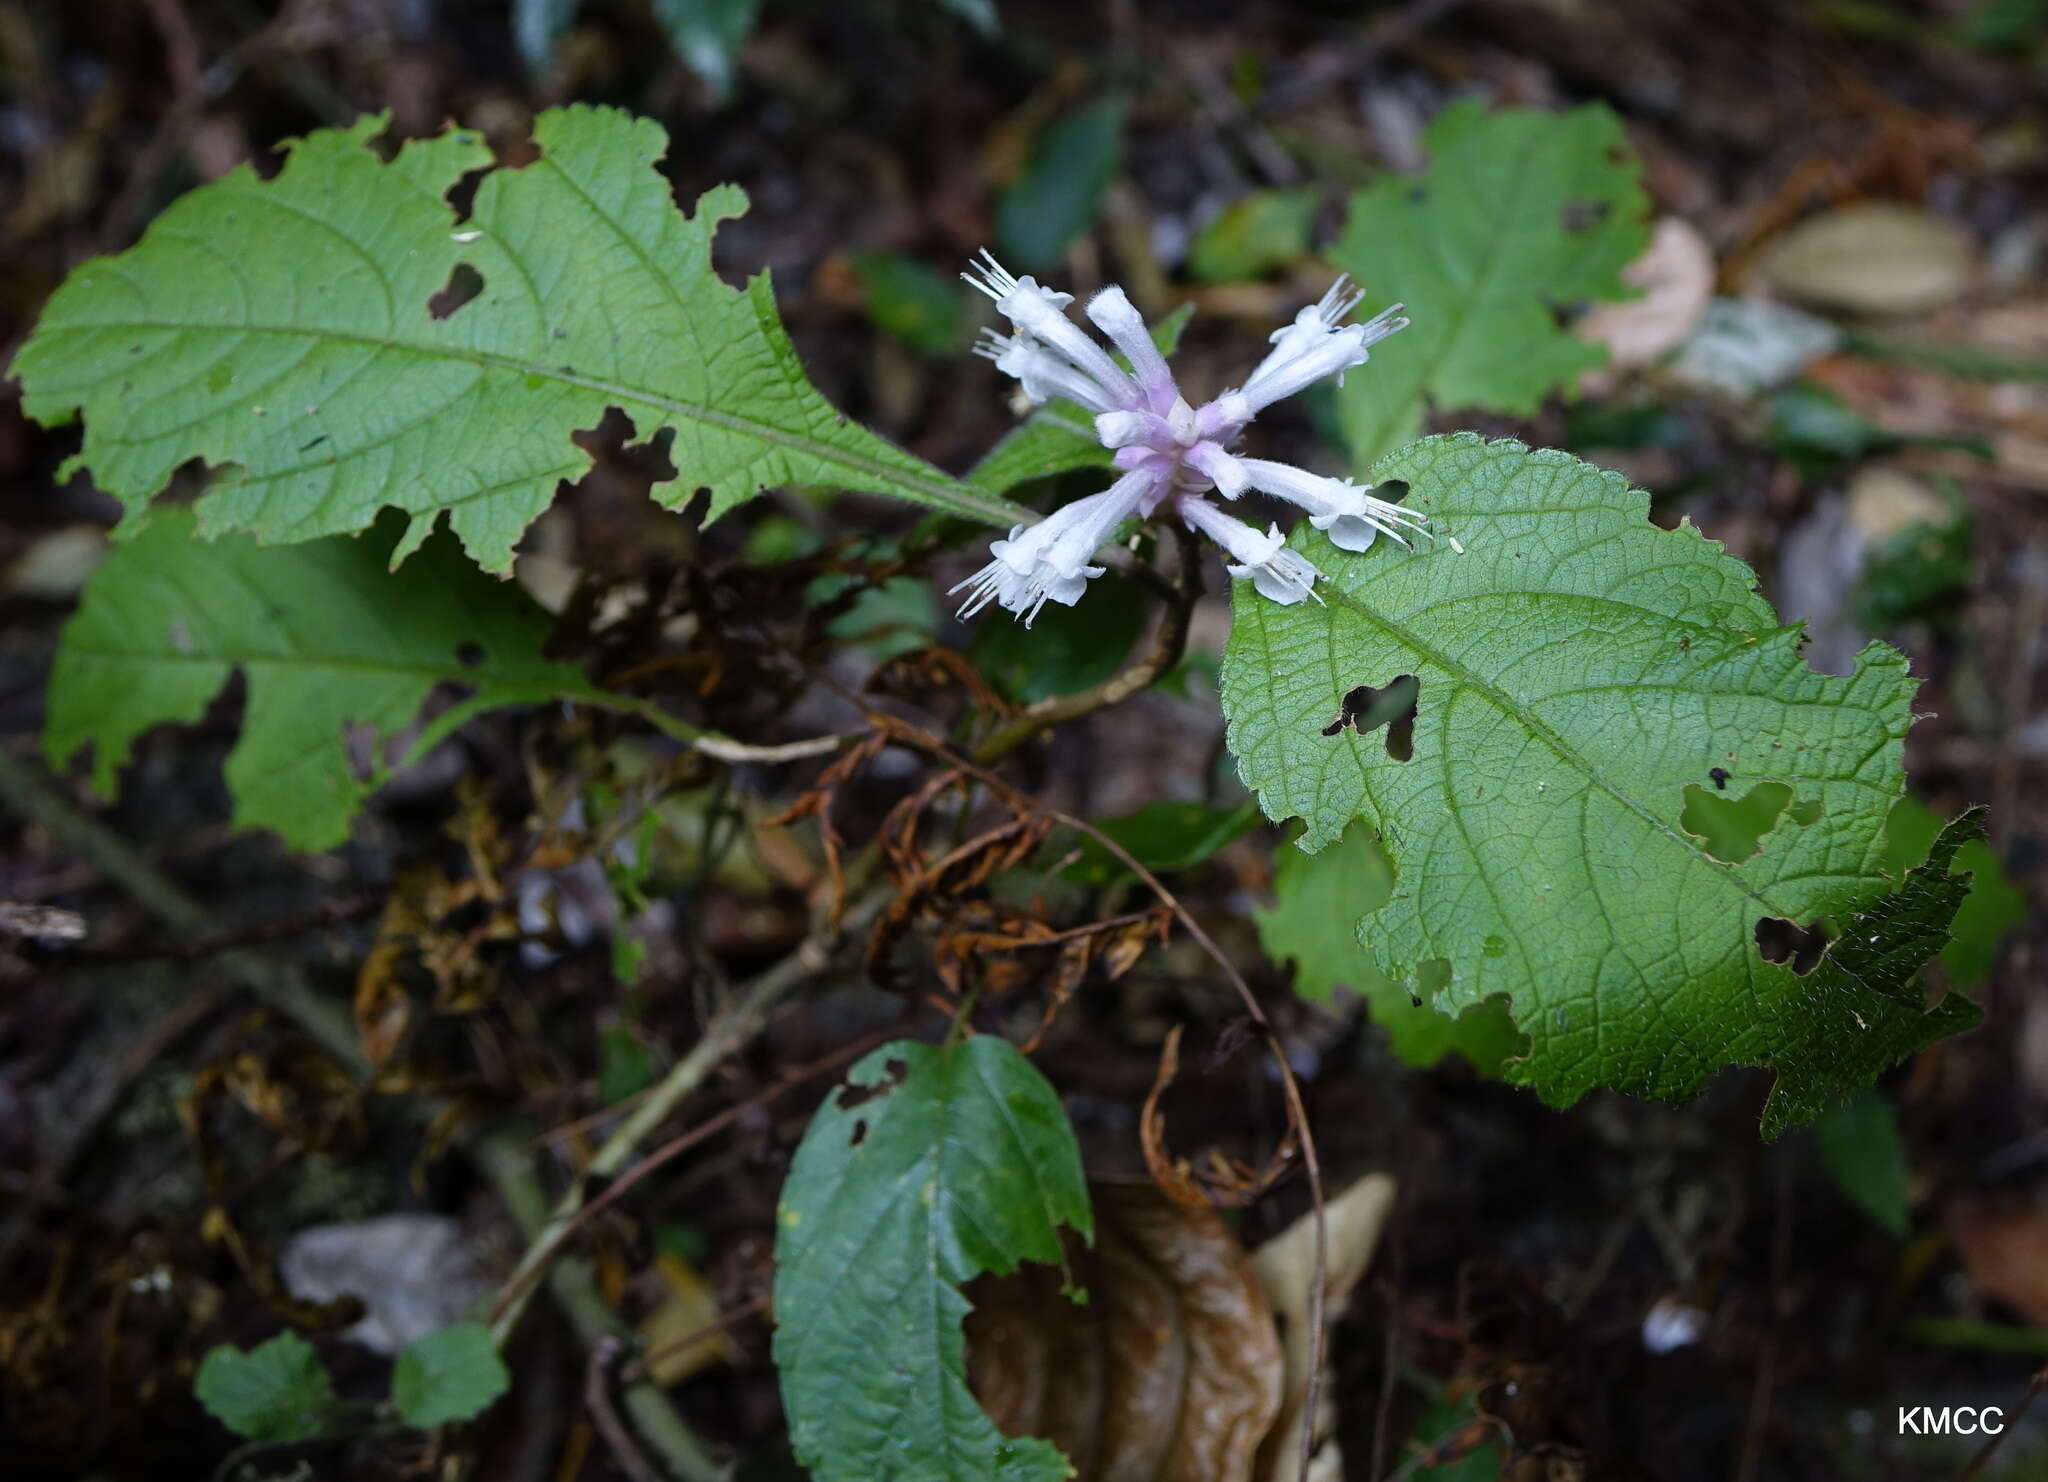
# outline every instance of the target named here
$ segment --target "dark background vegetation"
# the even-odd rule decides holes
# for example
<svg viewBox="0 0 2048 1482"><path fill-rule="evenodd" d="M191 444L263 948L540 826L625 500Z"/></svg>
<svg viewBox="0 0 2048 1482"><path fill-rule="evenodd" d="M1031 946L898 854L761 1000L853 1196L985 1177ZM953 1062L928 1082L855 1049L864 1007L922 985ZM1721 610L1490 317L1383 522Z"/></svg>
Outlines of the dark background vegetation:
<svg viewBox="0 0 2048 1482"><path fill-rule="evenodd" d="M1288 266L1248 281L1190 285L1186 245L1219 209L1259 187L1321 186L1317 242L1333 234L1347 189L1415 159L1426 120L1461 95L1553 109L1600 98L1624 116L1658 210L1699 227L1731 292L1788 223L1846 200L1901 200L1960 223L1984 254L1971 283L1911 327L1947 343L2048 355L2048 77L2036 6L1767 0L1418 0L1385 5L1003 1L994 35L915 0L769 1L725 98L677 58L646 4L591 0L541 69L527 65L503 7L480 0L0 0L0 344L9 356L67 270L124 246L177 194L304 131L388 109L395 139L463 121L516 162L537 108L582 99L658 118L679 200L731 180L754 202L717 240L729 277L769 268L805 363L836 404L946 467L963 469L1012 424L1001 378L936 331L890 334L858 253L898 253L947 272L995 235L999 205L1046 125L1111 96L1129 99L1120 157L1077 159L1109 182L1055 277L1076 288L1118 278L1199 305L1186 353L1197 383L1218 383L1300 299ZM589 841L542 833L538 794L601 746L600 723L488 717L382 792L345 848L313 859L230 829L219 763L236 732L237 688L201 724L148 737L111 807L40 765L35 741L51 653L114 502L59 468L78 435L28 424L9 385L0 401L0 746L17 765L0 810L0 900L82 911L91 935L74 947L0 935L0 1467L7 1476L203 1477L232 1447L189 1394L198 1356L304 1319L268 1273L281 1242L303 1226L409 1208L455 1215L475 1263L500 1275L520 1242L462 1140L505 1117L570 1131L533 1148L550 1189L589 1144L572 1124L691 1045L723 992L801 941L818 879L810 834L761 827L808 776L789 766L674 778L696 835L658 874L638 987L614 975L602 878L571 869ZM1804 1135L1758 1142L1763 1078L1729 1073L1685 1108L1596 1096L1564 1114L1452 1064L1417 1073L1390 1058L1357 1005L1303 1006L1251 933L1278 834L1255 832L1179 882L1281 1024L1335 1180L1384 1167L1404 1188L1382 1255L1334 1341L1348 1476L1386 1476L1428 1432L1426 1393L1480 1394L1512 1427L1512 1476L1622 1479L1950 1478L1975 1444L1897 1437L1900 1405L2016 1405L2048 1348L2048 1011L2040 983L2048 730L2040 637L2048 584L2048 387L1844 355L1813 373L1873 425L1981 439L1989 458L1927 449L1917 475L1952 474L1971 527L1959 581L1884 629L1924 680L1906 762L1914 790L1946 815L1979 800L2030 910L1980 990L1986 1022L1887 1078L1910 1154L1911 1232L1894 1239L1840 1194ZM623 612L608 659L672 620L708 618L671 683L678 701L737 734L775 739L845 726L848 713L788 662L704 636L720 602L752 604L806 663L858 685L875 651L749 562L775 542L909 522L867 501L762 500L702 535L641 497L660 458L603 428L600 466L530 540L542 579ZM1785 603L1793 543L1859 468L1774 434L1764 406L1649 378L1497 430L1619 464L1741 557ZM585 1234L603 1288L631 1316L663 1300L658 1250L692 1263L728 1312L764 1291L775 1197L817 1085L750 1109ZM1205 1050L1235 1009L1208 964L1177 940L1114 985L1088 985L1037 1059L1066 1098L1094 1168L1135 1169L1134 1121L1168 1024L1188 1023ZM1022 753L1015 775L1053 803L1105 817L1160 799L1230 800L1213 698L1152 693ZM365 1097L247 985L294 980L346 1004L398 899L433 916L400 979L418 1000L402 1073ZM581 1419L582 1352L550 1312L513 1349L516 1396L457 1446L489 1478L617 1475ZM685 1116L694 1122L867 1033L941 1026L916 973L891 993L863 986L856 951L706 1084ZM790 1474L763 1319L738 1319L733 1357L674 1390L681 1413L758 1477ZM1176 1138L1256 1154L1278 1134L1280 1108L1258 1056L1236 1054L1175 1105ZM449 1464L417 1436L308 1450L316 1476L386 1477ZM1665 1298L1710 1314L1702 1340L1664 1355L1645 1350L1643 1318ZM856 841L911 780L880 767L853 792L839 826ZM1985 1475L2048 1477L2048 1415L2036 1413ZM1291 1183L1242 1216L1248 1239L1280 1229L1306 1202ZM343 1385L380 1393L378 1361L321 1337ZM1226 609L1213 597L1198 617L1196 646L1218 646ZM166 881L205 918L177 917Z"/></svg>

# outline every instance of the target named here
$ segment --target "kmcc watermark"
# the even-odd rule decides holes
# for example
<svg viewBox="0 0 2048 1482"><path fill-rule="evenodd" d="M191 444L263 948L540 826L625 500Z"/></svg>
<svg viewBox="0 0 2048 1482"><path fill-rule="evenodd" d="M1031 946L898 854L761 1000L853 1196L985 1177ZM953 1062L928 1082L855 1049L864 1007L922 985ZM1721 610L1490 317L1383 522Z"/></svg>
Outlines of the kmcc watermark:
<svg viewBox="0 0 2048 1482"><path fill-rule="evenodd" d="M2004 1411L1997 1407L1948 1406L1943 1407L1920 1406L1916 1407L1898 1407L1898 1434L1929 1435L1996 1435L2004 1430Z"/></svg>

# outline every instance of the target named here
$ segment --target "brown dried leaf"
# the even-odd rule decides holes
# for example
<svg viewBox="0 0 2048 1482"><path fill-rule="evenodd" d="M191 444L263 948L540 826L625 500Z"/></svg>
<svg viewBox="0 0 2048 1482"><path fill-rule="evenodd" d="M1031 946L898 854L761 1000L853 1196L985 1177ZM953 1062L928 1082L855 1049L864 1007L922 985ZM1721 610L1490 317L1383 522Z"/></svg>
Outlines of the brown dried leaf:
<svg viewBox="0 0 2048 1482"><path fill-rule="evenodd" d="M1142 1150L1149 1173L1157 1187L1176 1203L1195 1208L1242 1208L1270 1188L1293 1162L1297 1149L1293 1127L1262 1168L1253 1168L1214 1149L1208 1151L1205 1167L1198 1169L1186 1159L1172 1155L1167 1147L1161 1098L1178 1074L1181 1026L1175 1025L1168 1031L1155 1080L1142 1108L1140 1128Z"/></svg>
<svg viewBox="0 0 2048 1482"><path fill-rule="evenodd" d="M1950 1211L1945 1225L1972 1283L1984 1293L2010 1307L2035 1325L2048 1329L2048 1209L2025 1206L2004 1206L1977 1200L1961 1200Z"/></svg>
<svg viewBox="0 0 2048 1482"><path fill-rule="evenodd" d="M1214 1210L1182 1207L1144 1184L1091 1184L1097 1239L1091 1251L1071 1242L1067 1264L1089 1299L1082 1305L1064 1297L1062 1273L1042 1265L1025 1265L1013 1276L979 1280L967 1289L974 1308L966 1322L970 1378L979 1399L998 1427L1011 1436L1036 1435L1053 1441L1074 1464L1079 1482L1252 1482L1257 1450L1280 1408L1283 1359L1270 1308L1244 1251Z"/></svg>
<svg viewBox="0 0 2048 1482"><path fill-rule="evenodd" d="M831 822L830 811L838 788L869 763L887 745L887 737L878 731L863 739L826 767L809 788L780 813L766 822L766 827L784 827L803 817L817 818L831 887L830 925L836 930L844 910L845 882L841 854L842 839Z"/></svg>

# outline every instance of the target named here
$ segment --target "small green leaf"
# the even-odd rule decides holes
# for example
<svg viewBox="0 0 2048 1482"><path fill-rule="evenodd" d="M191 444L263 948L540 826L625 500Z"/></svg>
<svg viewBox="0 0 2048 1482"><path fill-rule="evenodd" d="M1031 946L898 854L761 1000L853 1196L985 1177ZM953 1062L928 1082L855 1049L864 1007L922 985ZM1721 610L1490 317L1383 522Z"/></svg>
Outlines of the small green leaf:
<svg viewBox="0 0 2048 1482"><path fill-rule="evenodd" d="M478 1323L465 1323L446 1327L416 1340L399 1355L391 1379L392 1402L405 1423L422 1430L479 1416L510 1388L511 1376L493 1344L489 1329Z"/></svg>
<svg viewBox="0 0 2048 1482"><path fill-rule="evenodd" d="M853 642L877 661L929 644L940 618L938 600L931 582L920 578L900 577L864 589L849 609L829 624L832 635Z"/></svg>
<svg viewBox="0 0 2048 1482"><path fill-rule="evenodd" d="M1072 1471L1055 1447L1039 1439L1006 1439L978 1408L967 1386L961 1323L969 1307L959 1288L981 1272L1008 1274L1022 1261L1060 1262L1062 1225L1091 1235L1092 1219L1077 1146L1057 1094L1012 1046L991 1036L937 1047L901 1040L876 1050L853 1066L846 1088L826 1097L797 1150L778 1208L774 1356L796 1457L823 1482L1062 1482Z"/></svg>
<svg viewBox="0 0 2048 1482"><path fill-rule="evenodd" d="M1839 1190L1893 1236L1904 1239L1909 1227L1907 1151L1891 1103L1875 1089L1867 1089L1823 1113L1813 1125L1814 1134L1821 1161Z"/></svg>
<svg viewBox="0 0 2048 1482"><path fill-rule="evenodd" d="M1103 194L1120 165L1127 101L1113 94L1069 114L1048 127L1035 142L1020 176L1004 194L997 211L998 254L1011 268L1040 271L1058 262L1073 240L1092 225Z"/></svg>
<svg viewBox="0 0 2048 1482"><path fill-rule="evenodd" d="M202 1406L230 1430L255 1442L289 1443L323 1435L333 1418L337 1400L328 1374L312 1345L295 1333L283 1332L248 1352L224 1344L206 1354L195 1379L195 1394Z"/></svg>
<svg viewBox="0 0 2048 1482"><path fill-rule="evenodd" d="M207 544L194 540L189 512L166 507L134 539L117 544L86 587L81 607L63 629L42 742L54 766L91 743L95 787L108 796L136 738L161 722L197 722L237 667L249 682L243 733L225 764L236 826L272 828L298 849L324 849L340 843L377 778L359 776L348 753L347 727L362 726L377 744L410 726L436 684L464 685L471 694L430 721L415 754L483 708L564 698L601 699L576 667L541 657L552 620L514 584L492 580L469 564L446 536L438 536L399 574L388 569L396 522L368 536L268 549L239 534Z"/></svg>
<svg viewBox="0 0 2048 1482"><path fill-rule="evenodd" d="M1000 613L978 624L967 652L983 675L1008 698L1025 703L1075 692L1106 680L1117 673L1142 634L1153 605L1145 589L1136 582L1114 573L1108 573L1090 583L1086 602L1069 607L1048 603L1030 628Z"/></svg>
<svg viewBox="0 0 2048 1482"><path fill-rule="evenodd" d="M409 555L443 514L473 558L492 572L509 570L514 543L566 480L582 478L593 458L571 438L619 407L646 441L667 430L677 477L654 492L671 509L707 488L712 519L770 486L809 483L884 493L1001 527L1025 512L961 483L846 419L811 386L780 322L766 275L734 290L711 267L714 228L747 208L743 191L716 187L685 217L658 167L669 141L655 123L582 106L541 113L533 126L541 158L519 169L495 169L482 137L462 129L405 144L388 165L370 145L385 123L377 116L297 142L273 181L241 168L175 201L129 252L81 265L54 294L14 365L29 416L48 425L84 413L83 466L126 506L130 533L178 466L194 458L235 469L196 501L202 535L245 529L272 543L365 530L388 505L414 517L395 555ZM476 296L438 317L442 291L464 266L482 280ZM485 171L468 219L457 219L444 196L469 172Z"/></svg>
<svg viewBox="0 0 2048 1482"><path fill-rule="evenodd" d="M1365 824L1353 823L1336 843L1314 855L1283 846L1276 861L1273 905L1253 913L1263 948L1277 962L1295 961L1295 991L1315 1001L1326 1002L1340 986L1366 999L1372 1019L1386 1031L1390 1050L1403 1062L1423 1069L1434 1065L1450 1053L1461 1053L1480 1073L1492 1076L1521 1043L1503 1001L1495 997L1453 1016L1437 1011L1427 999L1419 1005L1406 987L1389 979L1360 938L1371 930L1372 915L1392 894L1395 879L1390 861Z"/></svg>
<svg viewBox="0 0 2048 1482"><path fill-rule="evenodd" d="M1406 483L1408 504L1429 514L1435 540L1347 555L1302 526L1292 543L1329 576L1316 602L1282 608L1239 589L1222 678L1230 747L1270 818L1305 817L1304 848L1323 849L1360 818L1378 830L1395 862L1398 886L1363 928L1382 966L1421 989L1424 963L1448 964L1436 1006L1452 1013L1504 993L1530 1050L1503 1071L1561 1105L1598 1086L1681 1100L1726 1064L1773 1066L1780 1074L1764 1123L1772 1135L1872 1080L1885 1065L1976 1018L1959 997L1928 1011L1912 975L1940 946L1966 887L1935 863L1897 889L1881 867L1884 819L1904 784L1900 755L1915 686L1899 653L1873 643L1847 678L1815 674L1799 655L1800 629L1780 626L1748 570L1688 526L1665 532L1646 521L1647 495L1567 455L1464 435L1427 439L1376 464L1375 478ZM1724 862L1684 822L1689 787L1712 789L1717 769L1742 789L1781 783L1791 800L1752 857ZM1390 754L1387 735L1340 725L1351 693L1408 675L1420 682L1407 759ZM1805 977L1760 953L1758 922L1864 918ZM1957 824L1951 854L1975 829Z"/></svg>
<svg viewBox="0 0 2048 1482"><path fill-rule="evenodd" d="M1369 291L1359 318L1398 300L1406 303L1411 325L1373 350L1372 373L1353 373L1338 394L1348 444L1361 467L1419 433L1425 396L1444 411L1473 408L1523 415L1534 413L1544 396L1604 359L1604 351L1579 340L1559 325L1558 314L1582 302L1632 297L1619 272L1646 246L1648 203L1619 118L1599 103L1559 115L1512 109L1489 113L1474 102L1450 107L1435 120L1423 141L1433 167L1419 179L1389 177L1355 196L1334 260Z"/></svg>
<svg viewBox="0 0 2048 1482"><path fill-rule="evenodd" d="M1969 876L1968 893L1956 912L1950 928L1951 937L1938 956L1952 986L1968 992L1984 983L1989 977L2004 938L2027 918L2028 897L2013 883L1997 853L1986 840L1978 839L1965 843L1956 851L1955 868ZM1896 878L1923 864L1944 826L1940 816L1911 794L1900 798L1888 818L1884 868Z"/></svg>
<svg viewBox="0 0 2048 1482"><path fill-rule="evenodd" d="M1311 228L1324 195L1320 187L1308 186L1254 192L1231 204L1197 235L1190 249L1188 270L1200 282L1215 283L1254 279L1296 261L1307 253Z"/></svg>
<svg viewBox="0 0 2048 1482"><path fill-rule="evenodd" d="M1129 852L1142 865L1157 872L1170 873L1191 869L1261 823L1256 804L1248 799L1232 808L1220 808L1192 802L1155 802L1122 817L1094 820L1095 827ZM1127 867L1096 839L1084 836L1079 845L1080 857L1062 872L1066 880L1098 888L1131 877Z"/></svg>
<svg viewBox="0 0 2048 1482"><path fill-rule="evenodd" d="M616 1023L603 1028L599 1037L598 1103L604 1106L614 1106L637 1094L653 1082L658 1069L654 1054L632 1026L624 1023Z"/></svg>
<svg viewBox="0 0 2048 1482"><path fill-rule="evenodd" d="M738 54L757 23L761 0L654 0L655 12L679 58L724 101L732 92Z"/></svg>
<svg viewBox="0 0 2048 1482"><path fill-rule="evenodd" d="M1856 619L1866 631L1884 629L1909 621L1938 619L1967 592L1972 564L1973 526L1967 508L1951 486L1948 490L1948 509L1941 519L1917 522L1877 542L1866 554L1857 587Z"/></svg>
<svg viewBox="0 0 2048 1482"><path fill-rule="evenodd" d="M957 354L967 338L967 319L963 288L956 277L946 276L922 260L894 252L856 252L851 259L864 291L864 311L871 322L926 355L939 356Z"/></svg>

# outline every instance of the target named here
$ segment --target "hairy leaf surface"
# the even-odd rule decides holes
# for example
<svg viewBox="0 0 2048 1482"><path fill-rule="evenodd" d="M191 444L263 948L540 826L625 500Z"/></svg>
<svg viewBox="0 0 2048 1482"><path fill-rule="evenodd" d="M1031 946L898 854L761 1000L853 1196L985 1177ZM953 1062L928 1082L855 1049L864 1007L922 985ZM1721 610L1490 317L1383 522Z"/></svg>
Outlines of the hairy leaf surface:
<svg viewBox="0 0 2048 1482"><path fill-rule="evenodd" d="M46 424L84 413L82 464L137 517L181 463L196 458L237 470L198 501L202 534L243 529L273 543L366 529L385 505L415 517L395 556L409 555L443 513L477 562L504 572L521 531L593 460L569 436L619 406L644 440L668 429L679 478L656 489L670 508L708 488L712 519L767 486L802 481L886 493L998 525L1023 516L846 420L809 383L780 323L766 274L736 291L712 271L711 240L717 224L747 209L743 191L719 186L684 216L657 167L668 140L655 123L581 106L537 118L538 162L484 175L468 219L458 219L445 196L466 175L492 164L482 139L464 130L406 144L388 165L371 147L380 117L300 140L272 182L245 167L174 202L131 251L79 267L53 297L15 365L29 415ZM479 291L450 309L460 265L482 278Z"/></svg>
<svg viewBox="0 0 2048 1482"><path fill-rule="evenodd" d="M1370 291L1360 317L1396 300L1405 301L1412 324L1373 351L1371 372L1351 376L1337 395L1347 441L1361 466L1416 436L1425 397L1445 411L1472 408L1532 414L1547 393L1604 360L1604 350L1580 341L1559 325L1556 312L1584 301L1631 297L1619 273L1647 244L1647 202L1618 117L1596 103L1559 115L1467 103L1443 111L1424 136L1432 168L1421 178L1387 177L1354 197L1344 235L1331 255Z"/></svg>
<svg viewBox="0 0 2048 1482"><path fill-rule="evenodd" d="M1665 532L1646 522L1647 497L1620 478L1557 453L1465 435L1424 440L1376 464L1376 478L1406 481L1438 539L1407 551L1384 540L1362 556L1340 552L1304 524L1293 542L1332 578L1319 589L1328 605L1240 600L1222 674L1231 748L1270 817L1306 819L1303 848L1321 850L1358 818L1378 829L1398 872L1393 896L1363 922L1361 937L1396 978L1442 984L1433 1001L1450 1014L1504 993L1531 1048L1504 1071L1561 1104L1596 1086L1680 1099L1726 1064L1775 1065L1781 1073L1766 1125L1802 1120L1906 1051L1956 1027L1971 1011L1958 1001L1927 1014L1918 988L1894 993L1884 976L1841 976L1846 940L1807 978L1760 955L1756 923L1879 912L1886 924L1871 952L1937 951L1948 917L1925 943L1886 902L1884 820L1903 786L1900 753L1915 686L1899 653L1873 643L1848 678L1815 674L1754 587L1752 572L1688 526ZM1723 861L1683 822L1690 798L1722 796L1769 785L1781 811L1749 857ZM1410 758L1395 760L1383 734L1335 724L1356 686L1384 687L1401 674L1419 679ZM1922 875L1945 874L1939 850Z"/></svg>
<svg viewBox="0 0 2048 1482"><path fill-rule="evenodd" d="M387 570L395 521L373 536L267 549L245 536L226 536L209 545L195 541L189 512L166 507L134 540L117 545L86 588L80 609L65 627L52 679L43 747L55 766L91 743L95 786L109 795L137 737L160 723L197 721L238 668L249 685L243 733L225 764L236 826L273 828L296 848L319 849L339 844L382 767L362 777L351 763L346 729L363 726L373 746L410 726L435 684L470 686L469 698L433 718L413 751L418 753L480 708L568 697L602 700L577 668L540 657L552 620L517 587L477 572L444 534L433 539L402 575Z"/></svg>
<svg viewBox="0 0 2048 1482"><path fill-rule="evenodd" d="M1283 847L1275 863L1272 906L1254 913L1262 947L1277 961L1294 961L1296 992L1325 1003L1340 986L1366 999L1372 1020L1384 1029L1390 1050L1404 1063L1432 1067L1450 1053L1461 1053L1480 1072L1493 1075L1521 1043L1503 1003L1497 999L1474 1005L1454 1018L1414 1001L1406 987L1389 979L1361 939L1359 919L1379 909L1394 891L1394 875L1386 853L1365 823L1355 821L1335 843L1315 854Z"/></svg>
<svg viewBox="0 0 2048 1482"><path fill-rule="evenodd" d="M774 1352L796 1455L824 1482L1052 1482L1070 1473L1065 1458L1046 1441L1005 1439L977 1405L966 1384L962 1322L970 1307L958 1288L981 1273L1012 1273L1021 1261L1060 1262L1062 1225L1092 1235L1092 1219L1077 1146L1056 1093L1013 1047L990 1036L937 1047L901 1040L870 1053L851 1069L848 1084L821 1104L798 1150L779 1205Z"/></svg>

